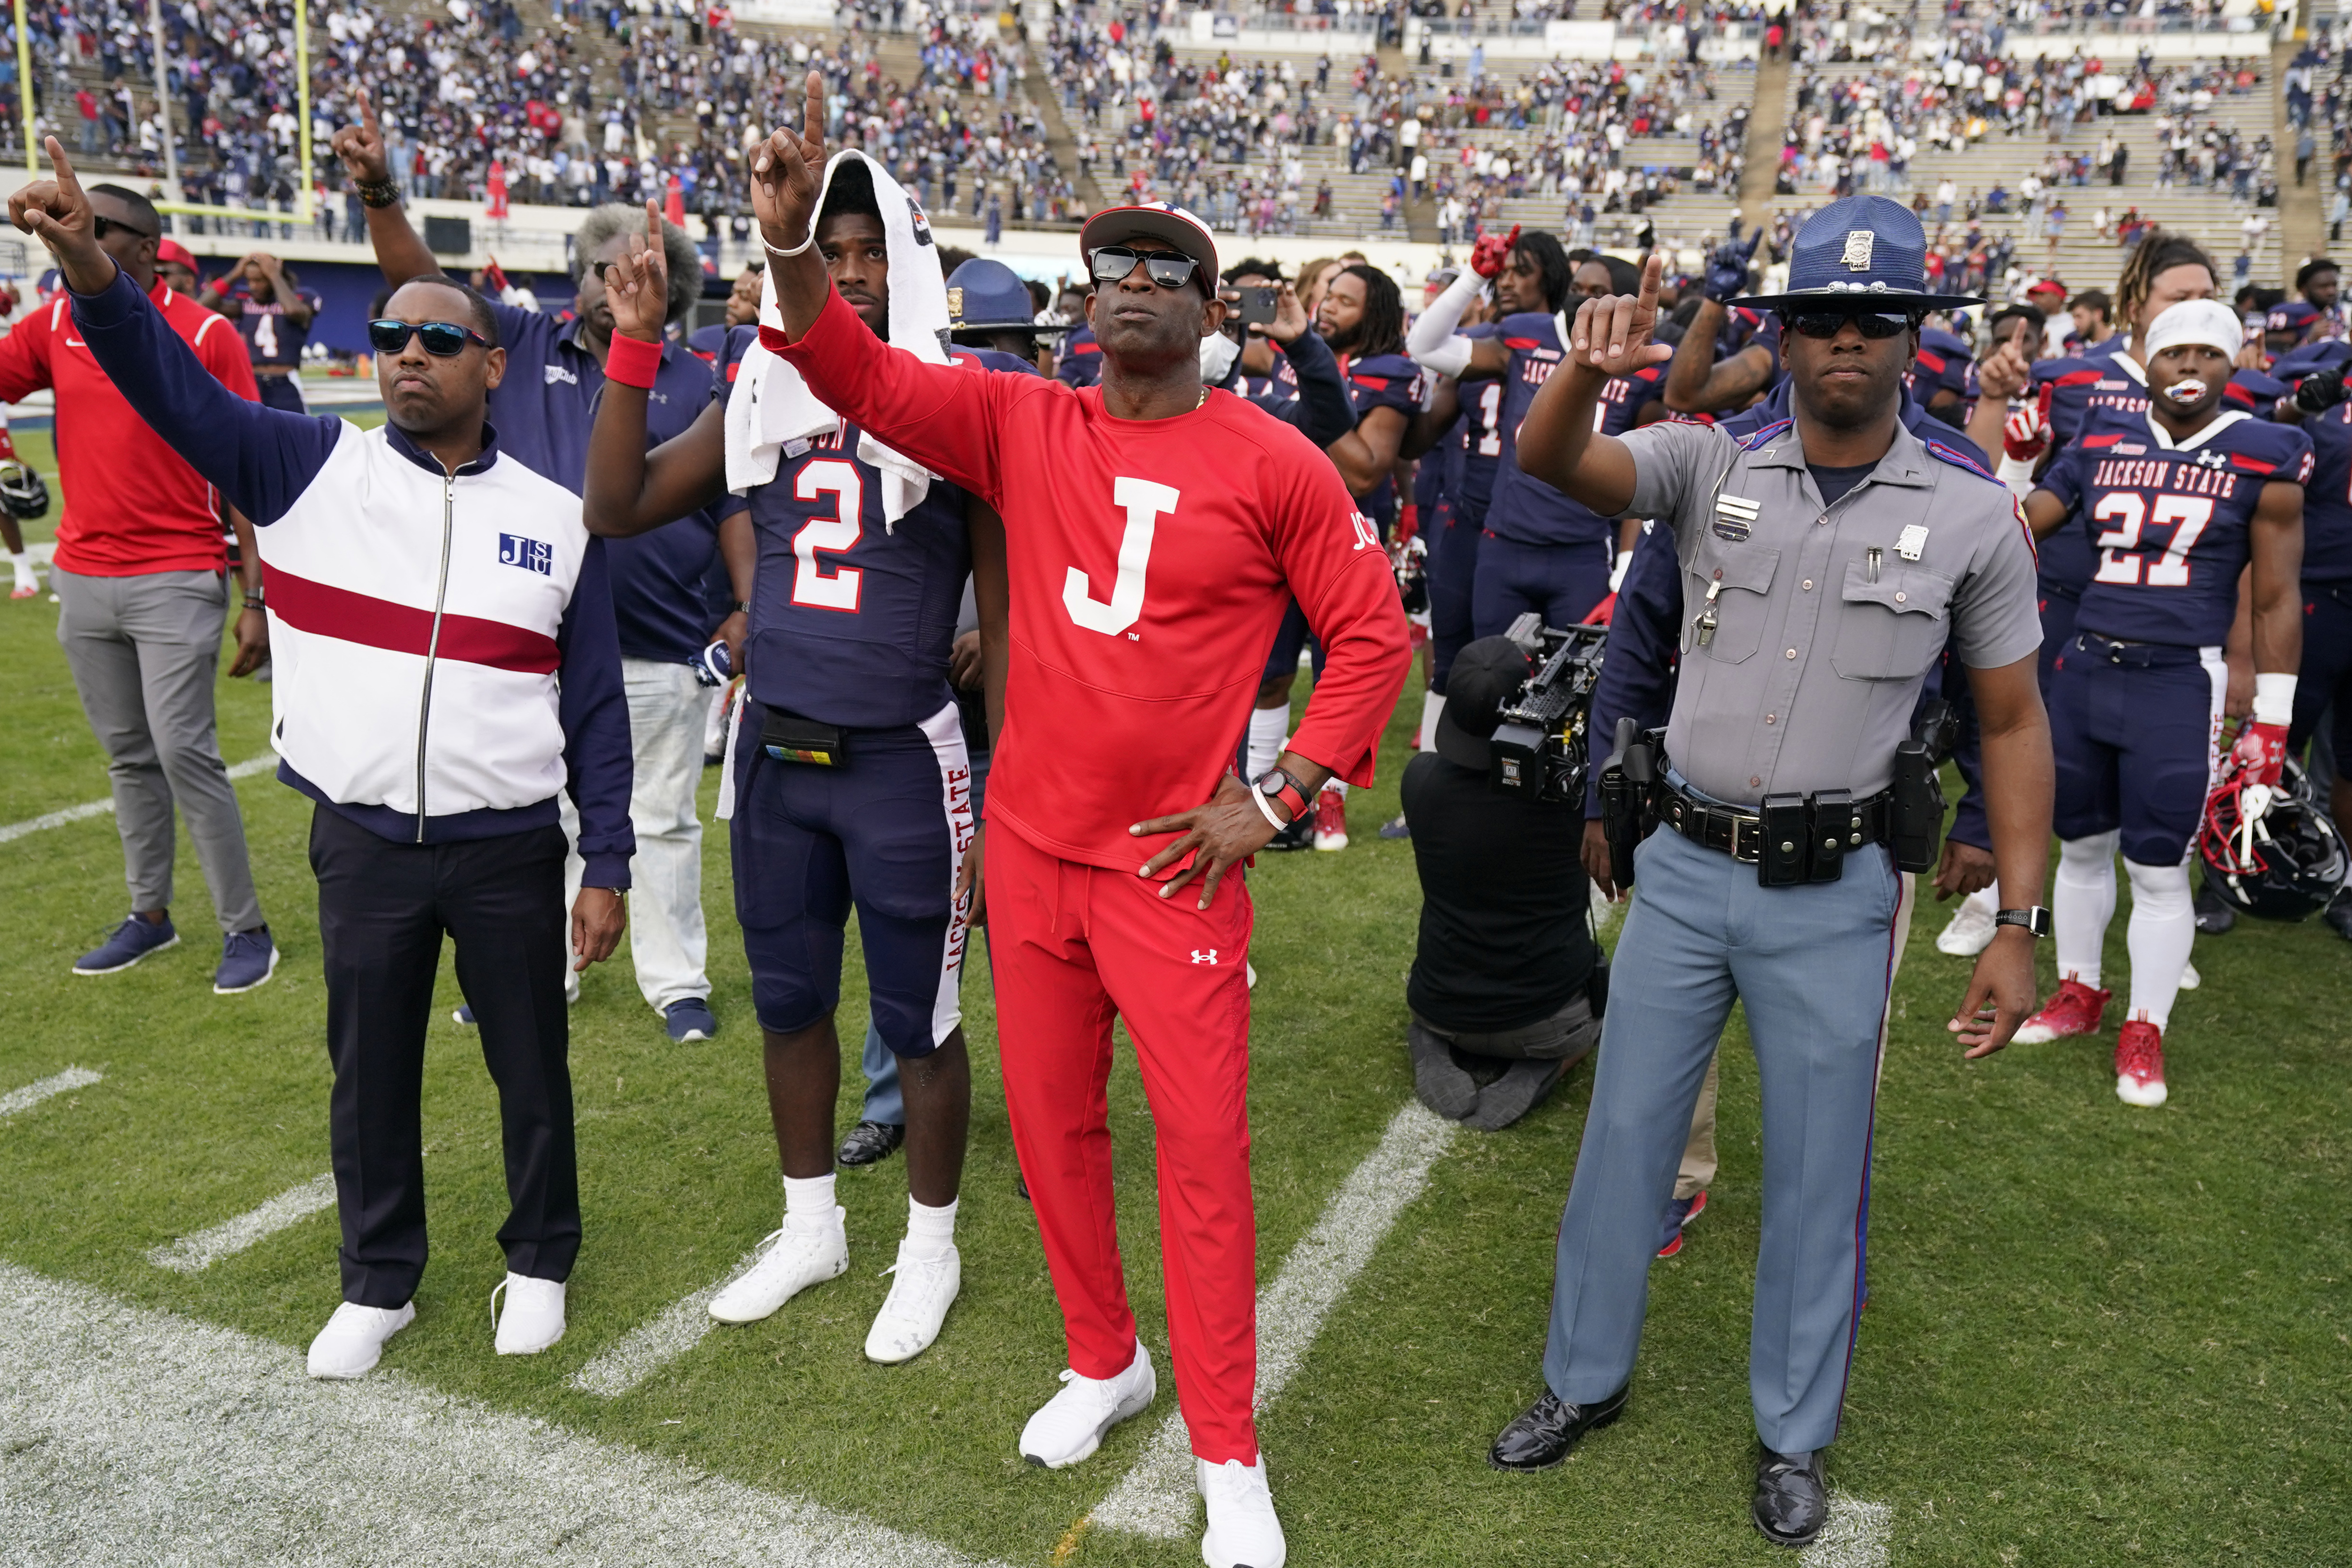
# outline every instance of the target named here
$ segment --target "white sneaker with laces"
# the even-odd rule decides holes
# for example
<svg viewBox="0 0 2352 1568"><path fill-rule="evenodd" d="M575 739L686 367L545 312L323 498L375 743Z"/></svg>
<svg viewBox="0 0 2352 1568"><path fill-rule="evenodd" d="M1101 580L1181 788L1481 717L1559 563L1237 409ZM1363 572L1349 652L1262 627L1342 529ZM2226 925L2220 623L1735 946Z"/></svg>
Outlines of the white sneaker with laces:
<svg viewBox="0 0 2352 1568"><path fill-rule="evenodd" d="M511 1271L491 1295L491 1311L496 1354L534 1354L553 1345L562 1338L565 1329L565 1282L520 1275ZM507 1298L504 1313L499 1312L499 1296L502 1291Z"/></svg>
<svg viewBox="0 0 2352 1568"><path fill-rule="evenodd" d="M1116 1377L1099 1380L1086 1377L1066 1367L1059 1375L1065 1386L1027 1421L1018 1445L1024 1459L1052 1469L1076 1464L1095 1453L1108 1428L1148 1409L1156 1395L1156 1381L1148 1352L1139 1339L1131 1366Z"/></svg>
<svg viewBox="0 0 2352 1568"><path fill-rule="evenodd" d="M1273 1506L1262 1454L1255 1465L1244 1467L1237 1458L1216 1466L1195 1458L1196 1485L1204 1500L1208 1524L1202 1542L1202 1557L1208 1568L1282 1568L1286 1559L1286 1541Z"/></svg>
<svg viewBox="0 0 2352 1568"><path fill-rule="evenodd" d="M927 1260L909 1255L910 1242L902 1240L892 1270L894 1283L864 1343L866 1358L883 1365L902 1364L921 1354L937 1339L947 1312L961 1291L960 1252L950 1244L943 1257Z"/></svg>
<svg viewBox="0 0 2352 1568"><path fill-rule="evenodd" d="M2199 988L2201 983L2201 978L2193 963L2184 963L2181 976L2179 984L2179 988L2182 990L2194 990Z"/></svg>
<svg viewBox="0 0 2352 1568"><path fill-rule="evenodd" d="M384 1341L413 1322L416 1314L412 1301L395 1309L383 1309L344 1301L309 1346L307 1374L313 1378L345 1380L361 1377L378 1364Z"/></svg>
<svg viewBox="0 0 2352 1568"><path fill-rule="evenodd" d="M846 1270L845 1208L835 1207L831 1224L803 1232L788 1222L763 1240L764 1252L751 1270L726 1286L710 1301L709 1310L713 1319L729 1323L746 1323L764 1319L805 1288L837 1277Z"/></svg>
<svg viewBox="0 0 2352 1568"><path fill-rule="evenodd" d="M1951 956L1974 956L1989 946L1997 929L1991 912L1980 908L1975 900L1965 898L1936 941L1938 951Z"/></svg>

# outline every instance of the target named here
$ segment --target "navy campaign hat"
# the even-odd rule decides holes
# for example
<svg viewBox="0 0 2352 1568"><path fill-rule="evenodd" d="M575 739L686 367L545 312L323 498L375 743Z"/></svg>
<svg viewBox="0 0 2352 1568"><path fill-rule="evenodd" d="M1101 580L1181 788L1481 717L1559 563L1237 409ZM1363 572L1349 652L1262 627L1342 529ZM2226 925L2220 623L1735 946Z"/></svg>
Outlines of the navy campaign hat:
<svg viewBox="0 0 2352 1568"><path fill-rule="evenodd" d="M1927 292L1925 230L1916 215L1899 203L1881 196L1858 195L1842 199L1811 215L1793 238L1787 293L1730 299L1729 305L1782 310L1913 311L1948 310L1986 302L1979 298Z"/></svg>
<svg viewBox="0 0 2352 1568"><path fill-rule="evenodd" d="M1038 326L1034 319L1034 308L1030 293L1020 277L1003 263L985 257L974 257L961 264L947 279L947 304L951 331L982 330L1022 330L1044 334L1067 331L1067 326Z"/></svg>

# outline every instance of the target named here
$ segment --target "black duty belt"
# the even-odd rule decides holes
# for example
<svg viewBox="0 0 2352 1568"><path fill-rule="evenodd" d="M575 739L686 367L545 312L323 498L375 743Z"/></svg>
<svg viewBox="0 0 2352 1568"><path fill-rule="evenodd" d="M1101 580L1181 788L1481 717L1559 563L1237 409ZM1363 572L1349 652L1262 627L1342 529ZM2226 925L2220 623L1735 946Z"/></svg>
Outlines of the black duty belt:
<svg viewBox="0 0 2352 1568"><path fill-rule="evenodd" d="M2113 639L2093 632L2080 631L2074 640L2076 651L2116 666L2147 668L2175 668L2200 664L2203 659L2198 647Z"/></svg>
<svg viewBox="0 0 2352 1568"><path fill-rule="evenodd" d="M1886 842L1890 839L1894 796L1892 789L1857 801L1843 791L1768 796L1757 810L1712 803L1686 792L1662 777L1656 787L1655 805L1659 820L1691 841L1759 868L1759 883L1769 886L1839 880L1844 855L1867 844Z"/></svg>

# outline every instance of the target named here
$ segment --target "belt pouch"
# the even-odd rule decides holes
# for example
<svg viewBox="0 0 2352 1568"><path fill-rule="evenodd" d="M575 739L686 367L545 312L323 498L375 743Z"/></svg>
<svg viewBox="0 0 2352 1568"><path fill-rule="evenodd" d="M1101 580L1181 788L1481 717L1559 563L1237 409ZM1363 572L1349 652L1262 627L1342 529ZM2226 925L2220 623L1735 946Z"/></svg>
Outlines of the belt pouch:
<svg viewBox="0 0 2352 1568"><path fill-rule="evenodd" d="M782 762L827 767L841 767L845 761L842 727L823 723L775 708L766 708L761 736L761 746L769 757Z"/></svg>
<svg viewBox="0 0 2352 1568"><path fill-rule="evenodd" d="M1849 790L1822 790L1811 797L1811 830L1809 858L1809 880L1814 883L1834 882L1841 879L1843 859L1849 847L1859 845L1860 821Z"/></svg>
<svg viewBox="0 0 2352 1568"><path fill-rule="evenodd" d="M1761 835L1758 862L1759 884L1766 886L1791 886L1806 881L1809 831L1804 796L1795 794L1767 795L1761 803L1759 831Z"/></svg>

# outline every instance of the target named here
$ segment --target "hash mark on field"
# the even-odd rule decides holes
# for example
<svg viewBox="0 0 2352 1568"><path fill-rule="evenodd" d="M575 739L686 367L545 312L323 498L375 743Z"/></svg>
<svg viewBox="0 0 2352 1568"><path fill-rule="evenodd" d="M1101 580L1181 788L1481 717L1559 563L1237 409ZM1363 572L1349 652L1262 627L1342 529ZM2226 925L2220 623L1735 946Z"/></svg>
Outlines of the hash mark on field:
<svg viewBox="0 0 2352 1568"><path fill-rule="evenodd" d="M715 1325L708 1309L714 1295L757 1262L759 1251L748 1252L723 1278L676 1302L593 1358L568 1380L572 1388L605 1397L615 1397L629 1391L656 1371L689 1352Z"/></svg>
<svg viewBox="0 0 2352 1568"><path fill-rule="evenodd" d="M56 1095L94 1084L101 1081L103 1075L98 1071L70 1065L59 1072L0 1096L0 1118L5 1118L25 1111Z"/></svg>
<svg viewBox="0 0 2352 1568"><path fill-rule="evenodd" d="M106 1562L397 1563L407 1568L472 1568L487 1562L572 1564L656 1563L691 1568L992 1568L943 1544L799 1498L770 1492L378 1372L355 1384L308 1379L299 1350L149 1310L0 1261L0 1364L18 1369L0 1383L0 1533L12 1568Z"/></svg>
<svg viewBox="0 0 2352 1568"><path fill-rule="evenodd" d="M1887 1568L1894 1509L1887 1503L1863 1501L1842 1492L1832 1492L1830 1516L1822 1532L1800 1558L1801 1568Z"/></svg>
<svg viewBox="0 0 2352 1568"><path fill-rule="evenodd" d="M1430 1169L1459 1129L1413 1101L1396 1113L1378 1146L1352 1173L1259 1296L1256 1408L1263 1412L1297 1372L1327 1315L1365 1266L1402 1210L1425 1189ZM1137 1462L1089 1517L1097 1526L1162 1538L1180 1538L1194 1529L1194 1488L1188 1434L1180 1411L1171 1411Z"/></svg>
<svg viewBox="0 0 2352 1568"><path fill-rule="evenodd" d="M145 1257L154 1266L184 1273L196 1273L225 1258L230 1257L334 1204L337 1193L331 1171L279 1194L245 1214L150 1250Z"/></svg>
<svg viewBox="0 0 2352 1568"><path fill-rule="evenodd" d="M112 813L115 809L113 800L108 798L58 810L33 819L0 826L0 842L5 842L40 831L94 817ZM226 774L232 779L239 779L274 768L278 759L273 752L229 766Z"/></svg>

